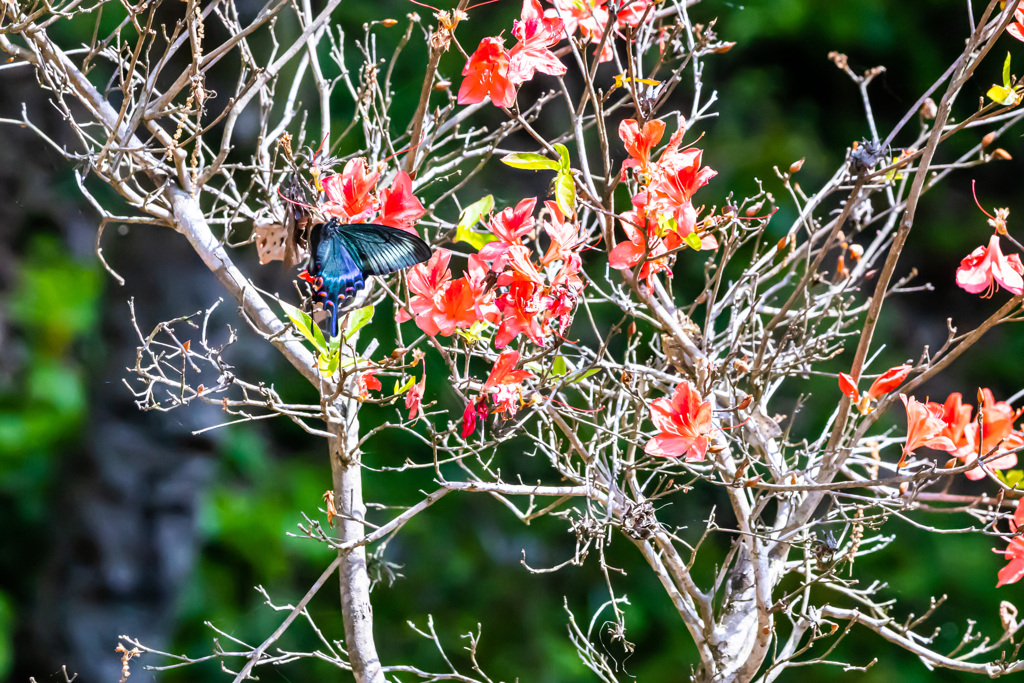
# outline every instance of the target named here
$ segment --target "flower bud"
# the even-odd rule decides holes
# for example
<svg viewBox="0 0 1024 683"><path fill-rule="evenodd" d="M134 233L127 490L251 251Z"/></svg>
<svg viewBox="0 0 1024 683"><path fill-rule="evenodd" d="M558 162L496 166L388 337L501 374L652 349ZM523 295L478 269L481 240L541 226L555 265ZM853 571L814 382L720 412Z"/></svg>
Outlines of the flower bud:
<svg viewBox="0 0 1024 683"><path fill-rule="evenodd" d="M983 148L987 147L993 143L996 137L994 132L988 132L983 138L981 144Z"/></svg>
<svg viewBox="0 0 1024 683"><path fill-rule="evenodd" d="M937 114L937 106L933 99L929 97L924 102L919 110L921 117L927 120L934 119Z"/></svg>
<svg viewBox="0 0 1024 683"><path fill-rule="evenodd" d="M790 173L795 173L801 170L805 160L805 158L801 158L801 159L797 161L792 163L789 168Z"/></svg>
<svg viewBox="0 0 1024 683"><path fill-rule="evenodd" d="M998 160L1012 160L1012 156L1005 150L1001 148L996 148L992 153L992 158Z"/></svg>

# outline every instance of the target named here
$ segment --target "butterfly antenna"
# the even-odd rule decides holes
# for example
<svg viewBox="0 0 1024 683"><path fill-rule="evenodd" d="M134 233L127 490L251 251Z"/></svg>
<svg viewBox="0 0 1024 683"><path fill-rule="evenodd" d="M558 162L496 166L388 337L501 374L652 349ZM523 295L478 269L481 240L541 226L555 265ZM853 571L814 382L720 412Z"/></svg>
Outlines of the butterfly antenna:
<svg viewBox="0 0 1024 683"><path fill-rule="evenodd" d="M466 13L467 12L478 7L493 3L499 0L486 0L485 2L481 2L477 4L471 6L466 9Z"/></svg>

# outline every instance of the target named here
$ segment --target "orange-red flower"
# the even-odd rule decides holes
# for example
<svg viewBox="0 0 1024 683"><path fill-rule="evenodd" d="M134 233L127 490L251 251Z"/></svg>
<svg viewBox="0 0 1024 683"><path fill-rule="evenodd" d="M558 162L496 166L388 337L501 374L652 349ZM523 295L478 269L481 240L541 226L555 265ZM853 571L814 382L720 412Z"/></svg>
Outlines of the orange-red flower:
<svg viewBox="0 0 1024 683"><path fill-rule="evenodd" d="M1007 26L1007 33L1018 40L1024 41L1024 6L1018 6L1014 15L1014 21Z"/></svg>
<svg viewBox="0 0 1024 683"><path fill-rule="evenodd" d="M956 446L943 432L946 426L942 419L943 413L942 406L934 403L922 404L914 398L909 398L903 394L899 394L907 412L907 440L897 467L902 467L905 463L906 458L914 453L917 448L924 447L946 451L954 451Z"/></svg>
<svg viewBox="0 0 1024 683"><path fill-rule="evenodd" d="M889 369L874 381L865 395L865 399L874 400L892 391L901 385L912 369L912 365L901 365ZM862 401L858 390L856 381L849 375L845 373L840 373L838 381L840 390L854 401Z"/></svg>
<svg viewBox="0 0 1024 683"><path fill-rule="evenodd" d="M711 407L709 402L702 401L694 386L688 381L683 381L675 389L671 399L665 398L655 400L651 405L651 419L660 432L645 445L646 454L668 457L684 456L688 462L703 461L709 444L709 435L712 430Z"/></svg>
<svg viewBox="0 0 1024 683"><path fill-rule="evenodd" d="M353 223L366 222L373 216L376 199L374 191L379 175L376 171L368 172L365 159L358 157L347 161L342 173L324 177L322 181L327 201L319 207L322 214L328 217L336 217L346 222Z"/></svg>
<svg viewBox="0 0 1024 683"><path fill-rule="evenodd" d="M461 104L469 104L481 102L489 95L494 106L505 107L511 106L515 99L515 89L509 75L510 56L504 49L500 38L488 37L482 40L477 49L470 57L462 72L464 79L459 91L457 102Z"/></svg>
<svg viewBox="0 0 1024 683"><path fill-rule="evenodd" d="M512 350L506 350L499 357L492 369L484 385L484 390L490 392L496 407L493 412L497 413L508 412L510 416L516 415L518 400L521 396L521 382L535 376L528 370L514 370L520 359L519 351Z"/></svg>
<svg viewBox="0 0 1024 683"><path fill-rule="evenodd" d="M451 279L451 273L448 267L451 252L443 248L436 250L429 260L408 270L408 285L413 294L410 300L410 306L416 319L416 325L428 335L436 336L440 330L433 317L438 313L436 298L444 291ZM400 323L409 320L411 316L400 310L397 318Z"/></svg>
<svg viewBox="0 0 1024 683"><path fill-rule="evenodd" d="M991 471L1013 468L1017 463L1017 454L1009 451L1024 445L1024 437L1013 430L1013 422L1021 415L1021 411L1014 411L1006 401L996 401L988 388L981 390L982 404L980 408L982 426L982 439L978 438L978 421L971 421L964 429L964 440L969 448L958 449L955 454L967 463L975 462L980 455L985 456L995 451L996 456L986 461L984 467ZM973 480L977 480L985 477L985 470L980 466L967 471L964 475Z"/></svg>
<svg viewBox="0 0 1024 683"><path fill-rule="evenodd" d="M498 239L483 246L479 252L480 257L487 261L492 263L492 270L499 273L504 268L505 258L507 252L512 245L522 245L521 238L532 230L535 224L533 213L536 203L536 197L522 199L515 207L507 207L493 217L490 223L491 231Z"/></svg>
<svg viewBox="0 0 1024 683"><path fill-rule="evenodd" d="M1015 294L1024 294L1024 265L1017 253L1006 256L1001 252L998 234L993 234L987 247L983 246L979 247L963 259L957 271L956 278L957 285L971 293L983 293L982 297L990 297L998 289L998 285Z"/></svg>
<svg viewBox="0 0 1024 683"><path fill-rule="evenodd" d="M426 210L418 199L412 192L411 177L404 171L399 171L390 187L381 192L380 215L377 222L384 225L399 228L415 234L414 224L425 214Z"/></svg>
<svg viewBox="0 0 1024 683"><path fill-rule="evenodd" d="M653 147L659 143L665 130L665 122L658 120L647 121L641 130L637 121L633 119L627 119L621 122L618 130L619 136L631 158L625 161L622 166L623 173L627 168L639 166L640 172L647 174L650 169L650 155Z"/></svg>
<svg viewBox="0 0 1024 683"><path fill-rule="evenodd" d="M1017 582L1024 577L1024 539L1019 535L1011 539L1007 548L1003 551L995 550L996 554L1001 554L1010 562L998 572L998 581L996 587Z"/></svg>

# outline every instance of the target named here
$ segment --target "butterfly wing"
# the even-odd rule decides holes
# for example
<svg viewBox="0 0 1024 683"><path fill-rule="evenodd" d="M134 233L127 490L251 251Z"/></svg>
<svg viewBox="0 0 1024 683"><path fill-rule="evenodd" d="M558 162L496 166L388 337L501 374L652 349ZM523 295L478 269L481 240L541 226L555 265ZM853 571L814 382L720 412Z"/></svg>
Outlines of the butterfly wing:
<svg viewBox="0 0 1024 683"><path fill-rule="evenodd" d="M336 336L339 330L338 317L339 309L365 285L365 279L362 270L347 247L335 219L328 223L316 225L311 235L312 274L316 279L316 295L330 315L332 336Z"/></svg>
<svg viewBox="0 0 1024 683"><path fill-rule="evenodd" d="M430 246L417 236L400 229L376 224L350 224L340 226L340 237L365 276L372 275L381 276L416 265L430 259L431 253Z"/></svg>
<svg viewBox="0 0 1024 683"><path fill-rule="evenodd" d="M364 287L366 277L372 275L381 276L404 269L428 260L431 255L430 247L419 237L399 229L375 224L342 224L335 217L329 221L315 226L310 237L310 249L313 259L311 274L316 278L316 293L331 317L331 336L338 335L338 312L348 300Z"/></svg>

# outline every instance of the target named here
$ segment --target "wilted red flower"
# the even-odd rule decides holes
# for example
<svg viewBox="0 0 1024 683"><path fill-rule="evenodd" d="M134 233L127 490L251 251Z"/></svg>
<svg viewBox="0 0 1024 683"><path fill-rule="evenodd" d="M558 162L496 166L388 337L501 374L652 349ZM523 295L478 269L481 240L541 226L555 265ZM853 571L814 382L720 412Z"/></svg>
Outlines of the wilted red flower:
<svg viewBox="0 0 1024 683"><path fill-rule="evenodd" d="M979 293L984 292L983 297L990 297L998 289L997 284L1016 295L1024 294L1024 265L1017 254L1004 256L1000 248L999 235L993 234L987 247L983 246L979 247L963 259L957 271L956 278L957 285L971 293Z"/></svg>
<svg viewBox="0 0 1024 683"><path fill-rule="evenodd" d="M486 419L489 413L485 397L474 403L470 402L466 407L463 416L463 427L461 433L462 438L466 439L475 432L477 421Z"/></svg>
<svg viewBox="0 0 1024 683"><path fill-rule="evenodd" d="M522 19L514 22L513 35L519 40L509 53L509 77L512 83L518 84L532 79L536 71L555 76L563 75L567 69L549 48L557 44L565 35L563 20L555 16L544 16L538 0L523 0Z"/></svg>
<svg viewBox="0 0 1024 683"><path fill-rule="evenodd" d="M461 104L469 104L481 102L489 95L494 106L505 107L511 106L515 99L515 89L509 77L509 55L504 49L500 38L488 37L482 40L477 49L470 57L462 72L464 79L459 91L457 102Z"/></svg>
<svg viewBox="0 0 1024 683"><path fill-rule="evenodd" d="M381 192L379 224L398 228L416 234L413 226L427 211L412 191L411 177L404 171L399 171L390 187Z"/></svg>
<svg viewBox="0 0 1024 683"><path fill-rule="evenodd" d="M905 463L906 458L914 453L917 448L924 447L945 451L955 451L956 445L943 432L946 426L942 419L943 413L943 407L935 403L922 404L914 398L899 394L905 406L907 414L907 440L897 467L902 467Z"/></svg>
<svg viewBox="0 0 1024 683"><path fill-rule="evenodd" d="M382 388L382 384L374 375L377 370L369 370L358 377L358 396L359 400L364 400L369 397L369 390L380 391Z"/></svg>
<svg viewBox="0 0 1024 683"><path fill-rule="evenodd" d="M405 406L409 411L408 417L417 421L423 416L422 401L425 389L425 381L426 375L424 366L423 376L420 381L414 384L406 393L404 402Z"/></svg>
<svg viewBox="0 0 1024 683"><path fill-rule="evenodd" d="M711 407L709 402L703 402L693 385L688 381L683 381L675 389L671 399L665 398L655 400L650 407L652 421L660 432L645 445L646 454L668 457L684 456L688 462L700 461L704 459L709 444L708 436L712 430Z"/></svg>

